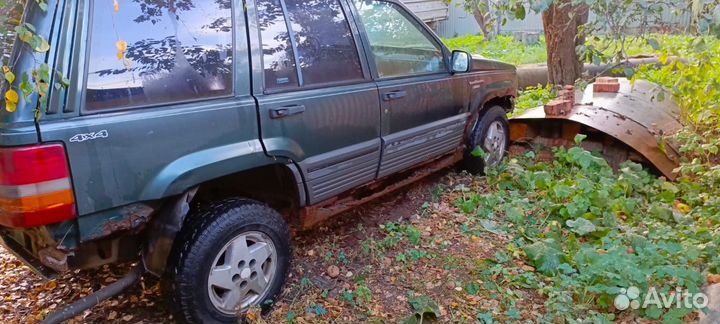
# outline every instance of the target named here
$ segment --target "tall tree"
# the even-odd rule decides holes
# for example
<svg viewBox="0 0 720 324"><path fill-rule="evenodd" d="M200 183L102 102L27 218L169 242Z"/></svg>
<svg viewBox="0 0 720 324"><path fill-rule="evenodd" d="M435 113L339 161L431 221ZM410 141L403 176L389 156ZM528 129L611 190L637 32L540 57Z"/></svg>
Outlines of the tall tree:
<svg viewBox="0 0 720 324"><path fill-rule="evenodd" d="M577 79L581 77L583 70L583 64L575 49L584 43L585 39L584 35L578 33L579 27L587 23L589 16L589 7L585 4L573 4L571 0L557 0L546 10L542 13L543 19L543 23L547 46L548 62L548 79L549 83L559 85L573 85Z"/></svg>
<svg viewBox="0 0 720 324"><path fill-rule="evenodd" d="M625 45L629 35L644 36L663 27L663 21L671 16L680 16L688 13L692 14L693 20L690 27L700 32L701 27L706 25L712 27L713 13L718 6L720 0L647 0L639 1L617 0L465 0L464 5L465 9L476 17L483 33L487 33L486 25L480 23L492 18L494 13L501 13L503 22L509 19L524 20L528 11L542 15L548 55L548 83L560 85L572 84L583 75L582 64L584 60L592 62L607 61L620 62L627 59ZM585 46L585 37L591 34L607 34L608 44L598 46ZM591 22L587 21L591 10L597 18ZM654 48L658 43L650 39L646 39Z"/></svg>
<svg viewBox="0 0 720 324"><path fill-rule="evenodd" d="M586 23L589 15L588 5L574 0L465 0L464 9L474 16L483 34L487 38L491 34L492 26L496 21L493 17L498 13L515 19L524 20L528 8L537 13L542 13L547 45L549 71L548 75L550 83L562 85L571 84L582 75L582 65L579 57L575 51L575 47L584 43L584 37L578 34L578 27Z"/></svg>
<svg viewBox="0 0 720 324"><path fill-rule="evenodd" d="M465 11L471 13L479 26L483 36L487 39L491 38L492 34L492 27L495 22L491 10L491 4L490 0L472 0L470 1L465 1L463 4Z"/></svg>

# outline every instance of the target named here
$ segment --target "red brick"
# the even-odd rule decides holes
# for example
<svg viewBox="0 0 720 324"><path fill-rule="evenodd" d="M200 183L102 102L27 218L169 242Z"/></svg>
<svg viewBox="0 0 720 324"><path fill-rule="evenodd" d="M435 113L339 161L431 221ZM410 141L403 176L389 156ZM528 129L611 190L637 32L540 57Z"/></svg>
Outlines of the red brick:
<svg viewBox="0 0 720 324"><path fill-rule="evenodd" d="M615 93L619 92L620 88L620 84L618 83L594 83L593 88L594 92L599 93Z"/></svg>
<svg viewBox="0 0 720 324"><path fill-rule="evenodd" d="M565 86L559 93L559 97L560 99L570 101L571 103L575 103L576 102L575 91L573 86Z"/></svg>
<svg viewBox="0 0 720 324"><path fill-rule="evenodd" d="M574 104L572 101L560 99L555 99L544 106L544 109L546 116L560 116L567 115L571 110Z"/></svg>

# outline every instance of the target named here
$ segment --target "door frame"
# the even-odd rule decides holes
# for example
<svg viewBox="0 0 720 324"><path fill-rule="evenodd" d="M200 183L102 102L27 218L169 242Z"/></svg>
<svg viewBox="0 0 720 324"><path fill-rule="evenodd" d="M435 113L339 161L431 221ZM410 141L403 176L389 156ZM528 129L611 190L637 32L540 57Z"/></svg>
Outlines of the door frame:
<svg viewBox="0 0 720 324"><path fill-rule="evenodd" d="M300 170L305 188L307 205L315 204L362 184L375 180L381 152L381 109L379 103L374 107L378 110L369 112L377 114L377 120L371 122L377 131L377 136L369 140L363 139L346 146L309 156L305 155L301 147L291 145L293 138L269 138L264 135L263 127L271 127L261 121L267 118L261 114L266 113L262 103L297 96L302 92L318 96L323 89L347 88L353 91L374 91L373 101L379 100L377 85L372 77L370 67L356 19L351 10L352 6L344 0L337 0L342 10L353 38L355 49L361 66L362 78L357 80L343 81L309 85L303 84L300 69L300 59L297 49L297 43L292 39L293 54L298 76L298 87L273 90L265 90L265 79L262 42L257 13L256 0L243 0L247 3L245 12L248 29L248 40L250 51L252 92L257 104L259 133L266 154L271 157L280 156L287 158ZM278 0L281 6L284 20L290 37L293 37L285 0ZM308 106L308 110L313 110Z"/></svg>
<svg viewBox="0 0 720 324"><path fill-rule="evenodd" d="M444 75L445 72L428 73L405 76L399 76L388 78L380 78L370 43L359 13L352 0L341 0L341 2L346 1L357 25L357 30L359 31L362 42L365 58L368 64L372 78L375 82L400 79L411 79L417 77L429 77L435 75ZM402 2L394 0L372 0L374 1L390 3L399 7L404 15L427 37L429 37L431 42L440 47L443 54L443 59L448 75L452 74L450 68L450 61L451 53L438 36L434 33L429 32L424 22L407 7Z"/></svg>

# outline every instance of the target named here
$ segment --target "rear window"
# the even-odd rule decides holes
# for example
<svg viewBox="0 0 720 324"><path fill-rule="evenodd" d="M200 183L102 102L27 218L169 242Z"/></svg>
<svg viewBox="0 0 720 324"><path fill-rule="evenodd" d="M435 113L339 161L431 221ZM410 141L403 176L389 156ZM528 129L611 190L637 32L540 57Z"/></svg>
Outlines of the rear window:
<svg viewBox="0 0 720 324"><path fill-rule="evenodd" d="M105 109L118 109L198 100L213 97L232 95L232 57L233 45L232 38L231 1L213 1L182 1L169 6L163 1L144 1L140 3L127 1L116 2L117 6L111 1L93 1L85 110L91 111Z"/></svg>

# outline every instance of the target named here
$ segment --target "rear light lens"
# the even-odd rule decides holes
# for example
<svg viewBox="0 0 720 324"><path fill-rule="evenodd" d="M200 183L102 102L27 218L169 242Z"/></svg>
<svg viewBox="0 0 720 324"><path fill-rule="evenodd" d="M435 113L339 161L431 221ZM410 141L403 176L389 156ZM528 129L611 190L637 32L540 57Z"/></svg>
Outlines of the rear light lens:
<svg viewBox="0 0 720 324"><path fill-rule="evenodd" d="M76 218L75 202L70 179L70 173L63 144L51 144L26 147L8 148L0 148L0 224L7 227L24 228L43 226Z"/></svg>

